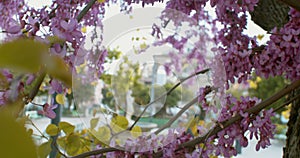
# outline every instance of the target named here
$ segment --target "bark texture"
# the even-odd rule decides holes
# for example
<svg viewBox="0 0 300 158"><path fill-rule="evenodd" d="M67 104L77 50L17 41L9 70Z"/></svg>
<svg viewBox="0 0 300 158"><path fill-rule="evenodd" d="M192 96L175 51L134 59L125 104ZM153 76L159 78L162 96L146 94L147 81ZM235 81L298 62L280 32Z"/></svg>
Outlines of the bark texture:
<svg viewBox="0 0 300 158"><path fill-rule="evenodd" d="M286 142L286 146L283 150L284 153L283 158L300 158L300 98L299 98L292 103L292 107L288 124L288 130L286 134L287 138ZM300 89L299 89L293 92L295 93L291 95L293 95L300 94Z"/></svg>
<svg viewBox="0 0 300 158"><path fill-rule="evenodd" d="M250 13L251 15L251 20L254 21L254 22L265 30L267 31L271 31L274 27L280 28L285 24L288 22L289 18L288 13L290 9L290 7L284 3L279 0L260 0L258 4L254 9L254 11Z"/></svg>

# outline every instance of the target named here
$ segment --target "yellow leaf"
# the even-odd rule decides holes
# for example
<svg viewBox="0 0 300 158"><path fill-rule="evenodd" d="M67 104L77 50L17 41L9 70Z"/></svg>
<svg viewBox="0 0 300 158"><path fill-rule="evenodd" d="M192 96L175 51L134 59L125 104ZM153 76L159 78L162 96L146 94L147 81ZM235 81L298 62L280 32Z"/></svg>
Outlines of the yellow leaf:
<svg viewBox="0 0 300 158"><path fill-rule="evenodd" d="M33 132L33 129L29 129L26 131L29 136L32 136Z"/></svg>
<svg viewBox="0 0 300 158"><path fill-rule="evenodd" d="M92 86L97 86L98 82L99 81L94 81L92 82L91 83Z"/></svg>
<svg viewBox="0 0 300 158"><path fill-rule="evenodd" d="M50 44L56 44L54 43L60 44L64 44L65 40L62 39L57 36L48 36L47 38Z"/></svg>
<svg viewBox="0 0 300 158"><path fill-rule="evenodd" d="M67 144L66 140L67 136L62 136L64 137L58 137L58 139L56 141L58 145L62 148L65 148L66 146L66 142Z"/></svg>
<svg viewBox="0 0 300 158"><path fill-rule="evenodd" d="M111 135L109 127L105 126L102 126L98 128L98 130L93 129L89 130L90 134L94 136L92 137L95 137L97 141L101 142L99 143L109 144L109 141L111 137Z"/></svg>
<svg viewBox="0 0 300 158"><path fill-rule="evenodd" d="M113 117L111 121L111 126L114 132L119 132L127 128L128 126L128 119L127 121L126 117L118 115L114 117Z"/></svg>
<svg viewBox="0 0 300 158"><path fill-rule="evenodd" d="M70 88L68 88L67 91L68 94L71 94L72 93L72 89Z"/></svg>
<svg viewBox="0 0 300 158"><path fill-rule="evenodd" d="M290 115L290 110L286 110L282 112L282 116L286 119L289 119Z"/></svg>
<svg viewBox="0 0 300 158"><path fill-rule="evenodd" d="M98 0L99 3L103 3L107 0Z"/></svg>
<svg viewBox="0 0 300 158"><path fill-rule="evenodd" d="M145 49L149 46L145 43L141 43L143 44L140 44L140 49L144 50Z"/></svg>
<svg viewBox="0 0 300 158"><path fill-rule="evenodd" d="M257 89L257 85L256 82L255 82L251 80L247 82L249 82L249 87L253 89Z"/></svg>
<svg viewBox="0 0 300 158"><path fill-rule="evenodd" d="M137 137L141 136L142 132L142 129L138 126L134 126L131 131L130 131L133 137Z"/></svg>
<svg viewBox="0 0 300 158"><path fill-rule="evenodd" d="M8 82L6 77L2 74L0 72L0 87L1 89L5 89L9 88L9 82Z"/></svg>
<svg viewBox="0 0 300 158"><path fill-rule="evenodd" d="M87 31L87 27L85 26L81 28L81 31L84 33L88 32Z"/></svg>
<svg viewBox="0 0 300 158"><path fill-rule="evenodd" d="M27 134L25 128L14 120L16 119L14 118L9 114L3 113L5 112L0 112L0 122L1 126L0 135L0 141L1 139L0 146L1 155L0 157L7 158L20 158L24 157L29 158L37 158L37 155L36 148L31 137Z"/></svg>
<svg viewBox="0 0 300 158"><path fill-rule="evenodd" d="M204 120L200 120L198 124L200 126L204 126L205 122Z"/></svg>
<svg viewBox="0 0 300 158"><path fill-rule="evenodd" d="M70 124L71 123L65 122L60 122L59 124L59 128L63 130L66 135L68 135L74 132L75 126Z"/></svg>
<svg viewBox="0 0 300 158"><path fill-rule="evenodd" d="M57 94L56 97L56 102L60 104L60 105L64 105L65 101L65 97L64 94Z"/></svg>
<svg viewBox="0 0 300 158"><path fill-rule="evenodd" d="M259 34L257 37L258 40L262 40L264 36L265 35Z"/></svg>
<svg viewBox="0 0 300 158"><path fill-rule="evenodd" d="M28 122L30 122L30 120L28 116L25 116L17 118L17 122L21 124L22 125L24 125Z"/></svg>
<svg viewBox="0 0 300 158"><path fill-rule="evenodd" d="M90 121L90 128L93 129L96 127L99 121L99 118L92 118Z"/></svg>
<svg viewBox="0 0 300 158"><path fill-rule="evenodd" d="M65 149L67 153L67 154L72 156L76 155L79 150L81 147L81 145L80 136L76 134L72 134L68 136L67 135L66 143L67 141L66 146L66 148Z"/></svg>
<svg viewBox="0 0 300 158"><path fill-rule="evenodd" d="M0 110L7 112L7 114L10 114L16 118L18 117L20 113L23 109L25 105L23 100L21 99L23 98L20 98L18 99L14 102L9 104L5 104L7 105L1 108L3 109Z"/></svg>
<svg viewBox="0 0 300 158"><path fill-rule="evenodd" d="M53 141L49 141L47 142L46 142L42 144L38 147L38 152L39 158L47 158L49 154L51 151L51 142Z"/></svg>
<svg viewBox="0 0 300 158"><path fill-rule="evenodd" d="M198 131L197 125L198 127L200 117L197 115L195 115L195 116L191 118L187 124L187 131L191 132L191 134L194 134L192 135L197 136L198 134L197 130Z"/></svg>
<svg viewBox="0 0 300 158"><path fill-rule="evenodd" d="M108 142L111 136L110 131L110 129L106 126L101 126L103 127L99 127L98 130L97 135L98 137L96 137L104 142ZM99 137L100 135L102 137Z"/></svg>
<svg viewBox="0 0 300 158"><path fill-rule="evenodd" d="M66 85L71 86L72 81L72 77L71 72L68 67L65 63L64 60L57 56L50 55L48 49L47 45L33 40L27 39L19 39L17 40L0 44L0 68L7 68L12 69L16 71L30 73L34 73L40 71L41 67L45 67L48 74L64 82Z"/></svg>
<svg viewBox="0 0 300 158"><path fill-rule="evenodd" d="M49 56L46 58L44 58L44 63L45 63L48 74L54 77L55 78L60 80L66 84L66 85L71 87L72 81L72 76L71 72L69 68L64 61L64 60L57 56Z"/></svg>
<svg viewBox="0 0 300 158"><path fill-rule="evenodd" d="M0 45L0 67L13 69L17 71L26 72L37 72L40 68L40 67L43 63L43 59L46 55L48 51L47 47L46 45L36 41L27 39L23 39L21 40L17 40L5 43Z"/></svg>
<svg viewBox="0 0 300 158"><path fill-rule="evenodd" d="M258 76L256 79L257 84L258 83L262 81L261 77Z"/></svg>
<svg viewBox="0 0 300 158"><path fill-rule="evenodd" d="M51 136L55 136L59 133L59 129L56 125L52 124L49 124L46 129L46 133Z"/></svg>

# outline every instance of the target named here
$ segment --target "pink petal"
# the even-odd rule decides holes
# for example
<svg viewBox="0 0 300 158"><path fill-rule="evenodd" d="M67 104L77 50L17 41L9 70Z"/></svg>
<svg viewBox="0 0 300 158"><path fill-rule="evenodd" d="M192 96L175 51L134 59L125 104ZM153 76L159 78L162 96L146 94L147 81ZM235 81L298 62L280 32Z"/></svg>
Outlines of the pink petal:
<svg viewBox="0 0 300 158"><path fill-rule="evenodd" d="M54 106L53 104L51 108L52 110L57 108L58 106L58 104L54 104Z"/></svg>
<svg viewBox="0 0 300 158"><path fill-rule="evenodd" d="M51 119L54 119L56 117L56 113L54 111L50 110L48 111L46 111L48 112L44 115Z"/></svg>
<svg viewBox="0 0 300 158"><path fill-rule="evenodd" d="M21 26L17 25L15 25L10 27L5 31L12 34L14 34L19 33L21 29Z"/></svg>
<svg viewBox="0 0 300 158"><path fill-rule="evenodd" d="M69 24L69 30L71 31L75 29L77 24L77 20L74 19L70 19Z"/></svg>
<svg viewBox="0 0 300 158"><path fill-rule="evenodd" d="M63 19L60 23L61 27L66 30L70 29L69 28L69 24L64 20Z"/></svg>
<svg viewBox="0 0 300 158"><path fill-rule="evenodd" d="M291 35L284 35L283 38L285 41L291 41L291 40L293 36Z"/></svg>

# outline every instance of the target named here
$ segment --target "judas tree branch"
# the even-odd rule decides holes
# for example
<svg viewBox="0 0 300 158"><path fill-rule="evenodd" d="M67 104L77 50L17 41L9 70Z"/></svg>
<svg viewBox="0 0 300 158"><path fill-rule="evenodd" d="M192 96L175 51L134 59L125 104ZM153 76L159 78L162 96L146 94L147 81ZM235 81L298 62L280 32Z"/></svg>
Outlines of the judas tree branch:
<svg viewBox="0 0 300 158"><path fill-rule="evenodd" d="M27 104L33 100L37 94L41 85L43 82L46 75L46 71L43 69L42 69L39 75L36 80L36 82L33 88L32 88L25 101L25 104Z"/></svg>
<svg viewBox="0 0 300 158"><path fill-rule="evenodd" d="M116 151L120 151L120 149L116 148L102 148L104 149L100 149L92 151L91 151L84 153L81 154L76 156L70 157L68 158L85 158L93 155L97 155L110 152Z"/></svg>
<svg viewBox="0 0 300 158"><path fill-rule="evenodd" d="M257 105L246 110L244 111L247 112L250 114L254 114L254 115L258 113L262 110L270 106L275 102L284 96L288 94L297 88L299 88L300 86L300 80L297 80L288 86L284 88L274 95L258 104ZM210 137L216 134L225 128L233 124L242 119L242 116L240 115L236 115L238 116L233 117L226 121L221 122L218 124L205 135L201 137L199 137L188 142L181 144L179 148L192 148L197 144L203 143L205 140L205 139ZM161 152L159 153L155 154L157 155L161 155L163 153ZM222 124L222 128L221 126Z"/></svg>
<svg viewBox="0 0 300 158"><path fill-rule="evenodd" d="M225 128L233 124L242 119L242 116L238 114L238 115L235 116L227 120L216 124L214 128L207 132L207 134L201 137L199 137L187 142L180 145L179 146L177 150L179 150L185 148L194 148L195 145L198 144L205 142L207 138L217 134L219 132ZM253 107L246 110L244 111L249 113L250 114L255 115L259 113L262 110L270 106L275 102L281 98L288 94L295 89L299 88L300 86L300 80L298 80L287 86L269 98L265 100ZM85 158L83 157L100 154L116 151L121 151L120 149L114 148L105 148L103 149L95 150L72 157L70 158ZM153 154L153 157L161 157L163 154L162 150L158 152ZM289 101L285 103L285 105L289 103L291 101ZM297 98L295 97L290 100ZM193 102L194 98L191 102Z"/></svg>
<svg viewBox="0 0 300 158"><path fill-rule="evenodd" d="M300 94L299 94L295 96L281 105L277 107L277 108L273 110L274 112L278 111L282 108L288 105L294 101L295 100L300 98Z"/></svg>

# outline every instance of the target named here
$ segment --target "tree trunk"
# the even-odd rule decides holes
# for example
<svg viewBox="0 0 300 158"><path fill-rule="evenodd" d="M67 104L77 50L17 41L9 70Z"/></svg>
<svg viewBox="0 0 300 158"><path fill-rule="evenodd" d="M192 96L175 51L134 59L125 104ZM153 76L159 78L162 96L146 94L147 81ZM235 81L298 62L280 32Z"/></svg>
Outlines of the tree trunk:
<svg viewBox="0 0 300 158"><path fill-rule="evenodd" d="M291 109L290 116L288 124L288 129L286 134L287 138L286 142L286 146L283 150L284 153L283 158L300 158L300 98L299 98L292 103L292 107ZM291 95L294 96L298 94L300 94L300 89L299 89L293 92L295 93Z"/></svg>

